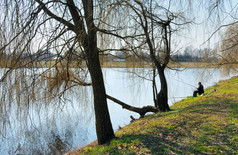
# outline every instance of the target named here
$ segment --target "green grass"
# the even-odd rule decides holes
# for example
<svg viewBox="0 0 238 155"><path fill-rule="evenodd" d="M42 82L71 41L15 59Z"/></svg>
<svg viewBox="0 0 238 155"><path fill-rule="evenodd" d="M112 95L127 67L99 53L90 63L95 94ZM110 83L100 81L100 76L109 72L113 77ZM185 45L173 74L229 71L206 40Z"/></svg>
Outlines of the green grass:
<svg viewBox="0 0 238 155"><path fill-rule="evenodd" d="M221 81L214 86L205 90L208 94L214 87L216 91L209 95L195 98L189 97L178 102L171 107L172 111L164 113L157 113L135 121L115 133L118 138L111 141L110 144L92 147L89 146L82 149L74 151L68 154L157 154L233 154L238 154L238 77L234 77L225 81Z"/></svg>

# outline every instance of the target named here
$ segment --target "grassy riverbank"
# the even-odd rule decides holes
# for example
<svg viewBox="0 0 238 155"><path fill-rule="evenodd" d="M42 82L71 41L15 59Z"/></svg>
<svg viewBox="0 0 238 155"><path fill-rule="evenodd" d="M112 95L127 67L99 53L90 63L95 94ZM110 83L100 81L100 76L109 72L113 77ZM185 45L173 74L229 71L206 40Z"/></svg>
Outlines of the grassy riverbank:
<svg viewBox="0 0 238 155"><path fill-rule="evenodd" d="M229 80L221 81L214 86L205 90L205 94L209 92L214 88L217 90L209 95L195 98L189 97L180 101L171 107L172 111L164 113L159 113L148 116L142 119L137 120L121 129L115 133L118 138L111 141L111 143L107 145L97 146L96 141L81 149L75 150L69 153L70 155L81 154L238 154L238 77L234 77Z"/></svg>

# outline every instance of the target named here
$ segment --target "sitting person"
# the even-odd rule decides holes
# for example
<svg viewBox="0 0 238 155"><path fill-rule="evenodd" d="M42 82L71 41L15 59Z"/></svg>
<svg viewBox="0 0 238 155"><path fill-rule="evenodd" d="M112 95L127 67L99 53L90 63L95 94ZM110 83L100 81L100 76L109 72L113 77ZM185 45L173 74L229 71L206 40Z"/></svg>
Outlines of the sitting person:
<svg viewBox="0 0 238 155"><path fill-rule="evenodd" d="M197 93L200 95L204 93L204 88L202 84L201 83L200 81L198 84L199 86L196 91L193 92L193 97L197 97Z"/></svg>

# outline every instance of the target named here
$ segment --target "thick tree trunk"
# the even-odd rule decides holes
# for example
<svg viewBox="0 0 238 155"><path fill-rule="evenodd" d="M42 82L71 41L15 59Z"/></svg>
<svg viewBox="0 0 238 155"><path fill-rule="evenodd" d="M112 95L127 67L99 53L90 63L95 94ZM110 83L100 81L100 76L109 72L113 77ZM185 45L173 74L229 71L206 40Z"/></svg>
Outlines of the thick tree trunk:
<svg viewBox="0 0 238 155"><path fill-rule="evenodd" d="M98 53L97 55L96 53L99 51L95 51L95 54L92 55L94 56L88 57L88 67L91 77L93 90L94 98L95 120L96 118L96 131L98 140L98 144L104 144L109 141L113 138L115 137L111 122L106 99L106 94L103 77L102 71L100 65Z"/></svg>
<svg viewBox="0 0 238 155"><path fill-rule="evenodd" d="M82 39L84 39L84 49L86 54L87 64L91 77L93 90L94 98L94 105L96 124L96 131L98 140L98 144L104 144L109 141L113 138L115 137L111 122L109 113L108 108L106 96L106 92L104 84L103 76L100 64L99 57L99 52L97 48L97 33L96 28L93 21L94 21L93 14L93 0L82 0L85 13L85 17L87 26L88 33L86 37Z"/></svg>
<svg viewBox="0 0 238 155"><path fill-rule="evenodd" d="M168 91L166 78L164 72L164 68L163 70L159 69L161 70L158 69L159 77L160 77L161 89L159 93L157 95L156 107L157 107L161 110L159 111L167 112L165 111L170 111L170 109L168 103Z"/></svg>

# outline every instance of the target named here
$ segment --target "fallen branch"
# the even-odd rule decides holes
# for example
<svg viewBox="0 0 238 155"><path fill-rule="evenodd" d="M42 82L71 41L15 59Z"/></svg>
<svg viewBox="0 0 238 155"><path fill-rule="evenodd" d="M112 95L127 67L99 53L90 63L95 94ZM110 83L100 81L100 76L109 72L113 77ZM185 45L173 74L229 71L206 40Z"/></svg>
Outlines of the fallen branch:
<svg viewBox="0 0 238 155"><path fill-rule="evenodd" d="M123 107L121 108L125 108L126 109L140 114L140 117L143 118L146 113L149 112L155 112L153 113L159 112L159 109L153 106L145 106L141 108L131 106L111 96L107 95L107 98L112 101L116 103L117 103Z"/></svg>

